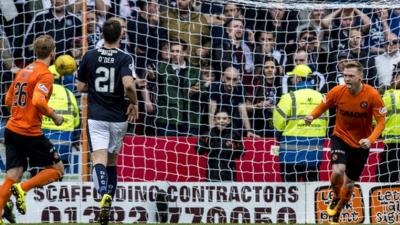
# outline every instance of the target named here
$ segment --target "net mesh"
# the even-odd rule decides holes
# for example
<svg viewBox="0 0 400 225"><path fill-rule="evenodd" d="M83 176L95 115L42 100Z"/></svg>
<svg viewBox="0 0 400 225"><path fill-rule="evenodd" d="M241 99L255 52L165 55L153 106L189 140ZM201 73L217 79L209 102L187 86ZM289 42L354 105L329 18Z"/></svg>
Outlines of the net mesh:
<svg viewBox="0 0 400 225"><path fill-rule="evenodd" d="M118 162L118 176L122 185L117 194L119 199L131 199L114 208L113 220L126 222L133 218L138 221L155 221L156 206L130 206L129 202L158 202L149 199L161 196L159 189L165 188L168 196L177 195L176 206L184 204L191 190L195 193L219 189L220 198L222 190L234 193L233 183L214 187L204 181L241 181L239 192L258 189L253 182L272 182L321 181L298 187L295 196L288 186L286 194L306 206L308 201L304 196L308 189L316 192L311 208L294 210L302 213L291 213L290 208L272 208L272 218L261 216L271 211L264 208L228 208L229 200L217 200L223 205L200 209L191 207L170 209L168 221L217 222L274 222L287 221L320 223L328 221L324 208L330 196L327 186L331 172L329 139L334 125L334 110L318 123L327 128L306 127L288 135L289 126L310 113L322 96L315 92L316 100L308 100L311 106L298 109L290 92L306 88L325 94L334 87L344 83L343 74L344 62L351 60L359 61L364 67L364 81L379 90L382 95L390 88L394 67L400 60L398 37L400 33L400 3L396 1L244 1L240 0L192 1L175 0L143 1L126 0L114 1L87 1L87 12L83 13L80 1L73 2L19 1L5 0L0 3L2 13L0 26L1 128L3 132L9 113L4 104L5 95L16 70L33 61L30 45L36 36L46 33L55 37L57 55L70 54L79 62L85 51L102 46L101 27L106 18L117 17L125 29L120 48L133 56L135 60L140 117L138 121L130 126L123 143ZM399 154L395 151L384 151L384 139L380 139L373 146L359 181L372 183L356 188L352 203L347 206L342 221L353 222L375 222L398 223L400 220L389 213L381 214L379 210L397 202L394 195L383 201L382 191L397 190L395 185L373 185L377 181L396 182L399 178ZM67 166L65 180L78 181L68 186L91 180L91 168L84 127L86 102L75 86L77 72L64 76L55 75L56 82L73 94L53 101L53 107L71 105L76 100L76 108L59 108L74 122L62 128L44 127L46 136L55 144ZM88 204L69 207L59 217L56 206L44 209L38 221L95 221L98 210ZM279 183L260 187L264 194L279 195ZM141 183L128 182L161 182L156 190ZM5 152L1 150L0 170L5 171ZM37 201L49 189L40 189L35 196ZM292 73L306 73L300 81L295 80ZM184 209L184 215L193 214L194 219L179 216ZM54 187L62 193L63 182ZM199 188L188 182L200 182ZM367 204L376 205L368 212ZM396 109L395 103L388 100L386 104L392 105ZM286 110L283 117L277 108ZM398 205L389 209L395 214ZM118 214L119 207L127 213ZM394 140L390 147L398 148ZM51 199L43 197L43 204ZM223 132L214 127L225 127ZM307 67L295 67L304 63ZM90 196L97 197L95 191Z"/></svg>

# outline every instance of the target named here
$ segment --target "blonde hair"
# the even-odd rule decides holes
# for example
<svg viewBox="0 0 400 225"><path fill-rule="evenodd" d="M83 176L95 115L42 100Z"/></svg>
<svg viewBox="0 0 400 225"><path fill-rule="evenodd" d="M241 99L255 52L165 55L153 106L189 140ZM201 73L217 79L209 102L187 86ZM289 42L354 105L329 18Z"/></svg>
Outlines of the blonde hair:
<svg viewBox="0 0 400 225"><path fill-rule="evenodd" d="M35 40L33 44L33 49L35 54L38 59L44 59L48 57L55 48L55 44L54 40L51 36L47 35L42 35L35 39Z"/></svg>
<svg viewBox="0 0 400 225"><path fill-rule="evenodd" d="M364 69L362 64L360 62L356 61L349 61L345 63L345 67L346 69L355 68L362 74L363 74L363 69Z"/></svg>

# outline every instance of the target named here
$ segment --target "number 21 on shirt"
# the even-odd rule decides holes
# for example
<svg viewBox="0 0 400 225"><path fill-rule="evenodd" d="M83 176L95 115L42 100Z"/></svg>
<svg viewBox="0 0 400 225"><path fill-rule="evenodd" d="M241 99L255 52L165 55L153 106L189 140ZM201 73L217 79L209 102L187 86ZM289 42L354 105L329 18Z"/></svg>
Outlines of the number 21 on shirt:
<svg viewBox="0 0 400 225"><path fill-rule="evenodd" d="M115 68L111 67L112 68L108 68L101 66L103 67L98 67L96 70L96 75L98 75L95 80L95 90L98 92L107 92L112 93L114 92L115 72Z"/></svg>

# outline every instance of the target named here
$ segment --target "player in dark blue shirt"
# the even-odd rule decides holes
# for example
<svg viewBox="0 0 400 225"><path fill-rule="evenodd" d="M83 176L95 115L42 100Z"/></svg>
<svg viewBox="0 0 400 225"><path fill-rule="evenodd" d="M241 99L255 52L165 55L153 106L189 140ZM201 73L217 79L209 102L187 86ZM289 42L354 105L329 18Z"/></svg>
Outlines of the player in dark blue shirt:
<svg viewBox="0 0 400 225"><path fill-rule="evenodd" d="M122 32L121 24L116 19L108 19L103 26L104 47L92 50L85 54L80 64L78 72L78 82L77 87L80 92L88 92L88 131L93 167L93 181L98 192L102 195L102 199L100 203L100 214L99 221L101 225L107 225L109 219L112 200L117 184L117 157L121 147L122 140L127 130L128 123L137 120L138 110L135 83L136 74L135 74L133 58L127 53L119 49ZM126 106L125 95L127 96L130 102L129 106Z"/></svg>

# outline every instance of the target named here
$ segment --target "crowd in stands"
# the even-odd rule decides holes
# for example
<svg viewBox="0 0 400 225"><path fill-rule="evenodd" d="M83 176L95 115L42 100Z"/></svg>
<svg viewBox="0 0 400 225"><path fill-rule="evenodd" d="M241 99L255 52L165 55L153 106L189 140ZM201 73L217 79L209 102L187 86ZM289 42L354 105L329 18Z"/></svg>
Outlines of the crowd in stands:
<svg viewBox="0 0 400 225"><path fill-rule="evenodd" d="M34 38L41 34L49 34L55 38L57 54L71 54L78 62L83 54L82 47L85 36L89 50L102 47L101 24L108 18L113 17L120 21L125 31L120 48L132 54L135 60L138 94L140 101L140 119L131 131L137 134L156 135L197 135L206 131L213 125L214 113L225 110L232 118L232 127L243 131L245 137L273 137L272 111L282 95L294 89L292 71L295 65L306 64L311 70L305 82L310 82L316 90L324 94L343 81L342 71L347 60L357 60L363 65L365 82L384 92L390 84L394 64L400 61L399 43L400 27L400 9L344 8L325 10L317 8L307 11L276 8L258 8L227 2L188 0L97 0L87 1L86 25L82 26L82 1L55 0L46 1L16 1L15 6L19 13L12 18L2 17L0 25L0 47L1 95L4 95L11 80L13 71L33 61L31 45ZM64 85L80 98L74 87L74 74L59 78L57 82ZM2 107L2 124L7 116L7 110Z"/></svg>

